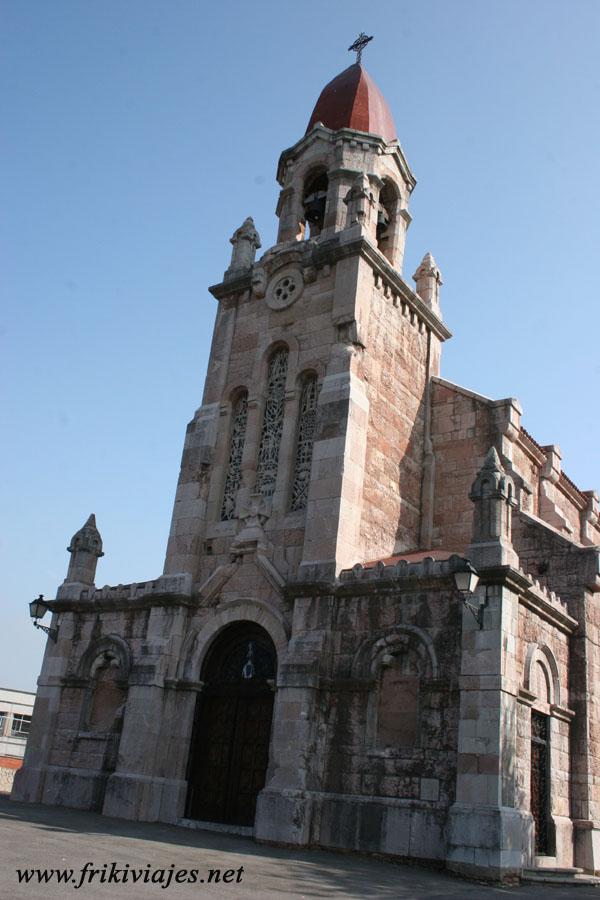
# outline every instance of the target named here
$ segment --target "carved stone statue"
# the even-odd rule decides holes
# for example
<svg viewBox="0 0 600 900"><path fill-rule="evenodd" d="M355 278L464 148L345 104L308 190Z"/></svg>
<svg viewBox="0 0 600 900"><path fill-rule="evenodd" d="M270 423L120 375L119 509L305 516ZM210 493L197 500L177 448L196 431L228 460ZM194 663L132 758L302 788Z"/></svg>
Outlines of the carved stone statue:
<svg viewBox="0 0 600 900"><path fill-rule="evenodd" d="M368 224L370 217L370 212L373 205L373 197L369 178L367 174L363 173L356 178L343 201L348 205L349 215L349 226L358 223L362 225Z"/></svg>
<svg viewBox="0 0 600 900"><path fill-rule="evenodd" d="M265 270L262 266L258 265L253 268L251 279L252 291L255 296L260 299L265 296L267 287L267 276Z"/></svg>

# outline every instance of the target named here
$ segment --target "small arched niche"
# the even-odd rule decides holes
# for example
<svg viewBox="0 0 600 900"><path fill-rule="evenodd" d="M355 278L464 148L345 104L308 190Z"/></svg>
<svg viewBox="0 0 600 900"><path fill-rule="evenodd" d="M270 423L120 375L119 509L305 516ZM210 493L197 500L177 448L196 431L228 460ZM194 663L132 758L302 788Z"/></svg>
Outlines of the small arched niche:
<svg viewBox="0 0 600 900"><path fill-rule="evenodd" d="M353 672L358 677L368 675L372 685L367 704L365 737L367 746L371 752L381 752L410 757L421 744L421 723L424 686L433 678L437 677L438 669L437 659L431 638L417 626L395 626L379 637L365 642L356 654L353 664Z"/></svg>
<svg viewBox="0 0 600 900"><path fill-rule="evenodd" d="M414 653L407 652L400 655L384 657L383 663L378 673L375 745L377 749L396 748L411 752L418 743L420 710L420 688L421 674L418 657Z"/></svg>
<svg viewBox="0 0 600 900"><path fill-rule="evenodd" d="M318 169L309 173L304 183L302 199L302 206L305 225L305 238L313 238L319 235L323 229L326 207L329 182L325 169Z"/></svg>
<svg viewBox="0 0 600 900"><path fill-rule="evenodd" d="M108 733L119 729L127 696L127 687L118 660L106 652L102 657L97 660L92 677L90 702L87 725L87 730L93 732Z"/></svg>
<svg viewBox="0 0 600 900"><path fill-rule="evenodd" d="M131 654L127 643L114 634L94 642L83 655L79 665L79 674L87 683L80 726L81 730L109 735L119 733L122 727L124 712L128 694L128 680L131 667Z"/></svg>

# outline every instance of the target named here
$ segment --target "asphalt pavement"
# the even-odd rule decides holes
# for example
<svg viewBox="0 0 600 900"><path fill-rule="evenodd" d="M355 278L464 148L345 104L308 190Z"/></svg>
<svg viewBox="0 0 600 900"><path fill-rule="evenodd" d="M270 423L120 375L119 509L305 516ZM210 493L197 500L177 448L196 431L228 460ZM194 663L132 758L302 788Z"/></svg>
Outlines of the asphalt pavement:
<svg viewBox="0 0 600 900"><path fill-rule="evenodd" d="M271 900L275 898L291 898L347 900L426 900L469 898L473 900L496 900L513 897L523 900L592 900L600 900L600 890L588 887L570 888L539 886L504 887L465 881L446 873L412 865L393 863L353 854L259 846L250 839L204 831L195 831L157 823L141 823L103 817L97 814L61 808L11 802L6 796L0 798L0 900L56 900L71 897L83 900L147 900L164 897L173 900L226 900Z"/></svg>

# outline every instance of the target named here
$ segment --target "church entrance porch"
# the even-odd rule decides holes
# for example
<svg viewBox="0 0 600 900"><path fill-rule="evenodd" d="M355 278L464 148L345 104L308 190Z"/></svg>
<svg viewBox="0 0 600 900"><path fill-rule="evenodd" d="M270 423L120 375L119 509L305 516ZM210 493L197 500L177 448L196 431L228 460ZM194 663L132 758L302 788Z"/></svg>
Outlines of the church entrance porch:
<svg viewBox="0 0 600 900"><path fill-rule="evenodd" d="M253 623L245 622L226 628L211 647L202 671L203 691L198 697L188 765L188 791L186 818L234 825L251 826L254 821L257 797L266 780L273 708L276 655L274 646L266 631Z"/></svg>

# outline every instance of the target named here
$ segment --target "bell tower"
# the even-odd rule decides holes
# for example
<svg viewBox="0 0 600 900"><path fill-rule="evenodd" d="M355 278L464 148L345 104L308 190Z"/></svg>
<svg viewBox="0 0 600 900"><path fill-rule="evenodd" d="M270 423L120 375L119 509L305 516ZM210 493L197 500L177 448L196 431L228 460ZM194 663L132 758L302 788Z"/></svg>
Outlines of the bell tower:
<svg viewBox="0 0 600 900"><path fill-rule="evenodd" d="M210 287L218 308L202 405L188 427L164 574L186 573L201 583L245 546L247 509L256 509L255 544L285 580L328 580L348 566L420 547L423 474L428 462L429 381L439 373L440 344L450 336L439 311L439 270L434 291L420 268L416 291L403 280L402 268L409 217L408 202L416 182L399 143L389 105L370 76L358 61L333 79L320 94L303 137L281 155L276 176L281 188L276 212L279 219L277 243L256 259L261 242L253 220L248 218L232 236L232 261L221 282Z"/></svg>

